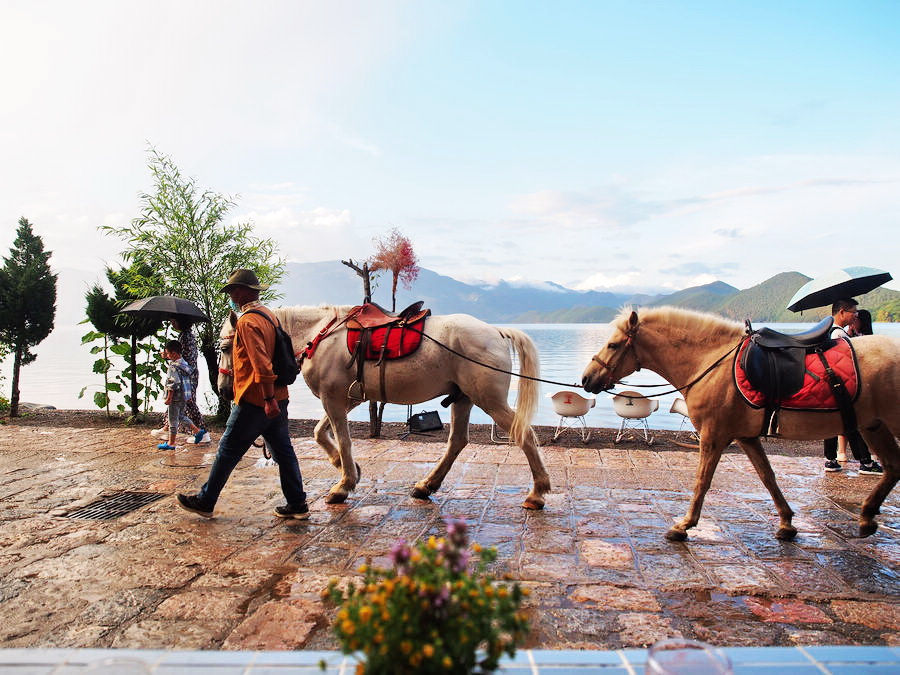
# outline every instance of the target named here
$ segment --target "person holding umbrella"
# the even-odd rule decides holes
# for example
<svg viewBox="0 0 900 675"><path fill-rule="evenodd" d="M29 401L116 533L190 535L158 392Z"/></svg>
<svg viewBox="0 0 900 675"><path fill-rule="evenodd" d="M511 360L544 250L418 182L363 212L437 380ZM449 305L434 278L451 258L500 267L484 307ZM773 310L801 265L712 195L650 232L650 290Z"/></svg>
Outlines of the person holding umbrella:
<svg viewBox="0 0 900 675"><path fill-rule="evenodd" d="M857 317L858 302L851 298L845 298L834 303L832 307L832 315L834 319L834 328L831 335L832 339L837 339L849 336L847 329ZM883 475L883 470L879 463L872 458L868 448L859 431L855 429L847 434L847 438L854 456L860 463L859 473L867 475ZM838 447L838 437L832 437L824 440L823 450L825 459L824 468L826 472L837 472L842 470L841 464L837 461Z"/></svg>
<svg viewBox="0 0 900 675"><path fill-rule="evenodd" d="M199 374L197 368L198 350L192 327L196 322L210 322L209 317L194 303L187 299L166 295L160 295L140 299L130 303L119 312L128 314L167 321L179 332L178 340L181 344L181 354L192 370L191 381L195 394L199 383ZM205 432L198 442L209 443L211 439L206 429L204 421L194 398L189 403L184 412L192 423ZM168 415L165 415L161 428L152 430L150 434L162 439L169 438ZM190 438L188 442L194 442L197 436Z"/></svg>
<svg viewBox="0 0 900 675"><path fill-rule="evenodd" d="M172 317L169 322L178 333L178 341L181 346L181 356L191 368L190 378L195 393L199 384L199 375L197 367L198 353L197 343L192 328L193 322L190 317L183 316L181 317ZM190 400L185 402L184 414L194 426L199 427L204 433L199 436L193 435L188 438L187 443L211 443L211 437L208 431L194 396ZM161 438L167 438L169 434L169 416L164 414L162 427L151 432L151 434Z"/></svg>

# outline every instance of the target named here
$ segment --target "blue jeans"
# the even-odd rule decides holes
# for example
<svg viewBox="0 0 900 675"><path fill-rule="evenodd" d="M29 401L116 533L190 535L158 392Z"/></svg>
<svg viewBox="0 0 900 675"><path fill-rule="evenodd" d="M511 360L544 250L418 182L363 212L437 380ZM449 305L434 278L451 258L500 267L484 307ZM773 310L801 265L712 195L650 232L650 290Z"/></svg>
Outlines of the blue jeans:
<svg viewBox="0 0 900 675"><path fill-rule="evenodd" d="M233 404L225 430L220 440L216 456L207 481L200 490L197 496L203 506L212 510L231 473L257 437L261 435L267 443L278 466L282 491L290 508L298 508L305 503L306 496L304 491L297 458L290 441L287 414L288 400L279 401L280 413L276 418L268 418L263 408L247 403Z"/></svg>

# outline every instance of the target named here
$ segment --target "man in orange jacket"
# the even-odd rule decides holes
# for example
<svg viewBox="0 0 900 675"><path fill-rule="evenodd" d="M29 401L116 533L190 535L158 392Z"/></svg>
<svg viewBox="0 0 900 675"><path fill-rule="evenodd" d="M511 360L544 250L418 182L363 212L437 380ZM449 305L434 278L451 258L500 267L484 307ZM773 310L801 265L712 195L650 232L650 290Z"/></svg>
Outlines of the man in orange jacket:
<svg viewBox="0 0 900 675"><path fill-rule="evenodd" d="M275 342L275 327L265 317L249 310L262 311L277 323L274 314L259 302L259 293L269 287L260 283L253 270L239 269L233 273L220 291L229 295L232 308L238 313L233 346L234 396L232 409L207 481L196 495L177 494L177 502L184 509L207 518L212 518L215 504L231 473L256 438L261 435L267 443L278 466L282 491L286 500L285 505L275 507L275 516L304 521L309 515L297 458L290 441L287 416L288 388L276 384L272 364Z"/></svg>

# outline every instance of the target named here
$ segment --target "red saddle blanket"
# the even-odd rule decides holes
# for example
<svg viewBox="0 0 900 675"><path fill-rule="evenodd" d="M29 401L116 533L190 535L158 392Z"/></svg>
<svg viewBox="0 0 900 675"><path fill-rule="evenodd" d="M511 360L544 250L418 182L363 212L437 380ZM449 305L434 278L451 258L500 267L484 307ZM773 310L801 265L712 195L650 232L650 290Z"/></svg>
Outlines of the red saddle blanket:
<svg viewBox="0 0 900 675"><path fill-rule="evenodd" d="M785 409L835 411L839 409L825 373L825 367L818 355L814 353L805 355L805 371L803 387L792 396L776 403L778 407ZM859 390L859 373L855 355L848 339L837 339L834 346L824 352L826 358L833 371L842 378L850 398L855 400ZM753 388L741 366L742 356L750 341L745 339L734 360L734 378L736 386L748 404L759 409L766 406L764 395Z"/></svg>
<svg viewBox="0 0 900 675"><path fill-rule="evenodd" d="M365 360L378 360L382 358L389 360L405 357L415 352L420 346L426 317L424 316L412 322L388 325L371 329L370 336L365 355ZM363 330L347 327L347 347L351 354L355 353Z"/></svg>

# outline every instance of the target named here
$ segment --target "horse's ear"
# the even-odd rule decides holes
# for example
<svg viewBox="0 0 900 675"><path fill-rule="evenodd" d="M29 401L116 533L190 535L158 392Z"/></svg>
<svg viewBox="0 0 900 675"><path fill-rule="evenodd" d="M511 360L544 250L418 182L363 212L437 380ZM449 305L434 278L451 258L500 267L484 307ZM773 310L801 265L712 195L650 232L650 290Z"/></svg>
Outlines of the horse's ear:
<svg viewBox="0 0 900 675"><path fill-rule="evenodd" d="M630 315L628 321L630 327L635 328L638 324L638 316L637 312L633 310Z"/></svg>
<svg viewBox="0 0 900 675"><path fill-rule="evenodd" d="M230 325L231 325L233 329L236 325L238 317L234 311L230 311L229 314L229 319Z"/></svg>

